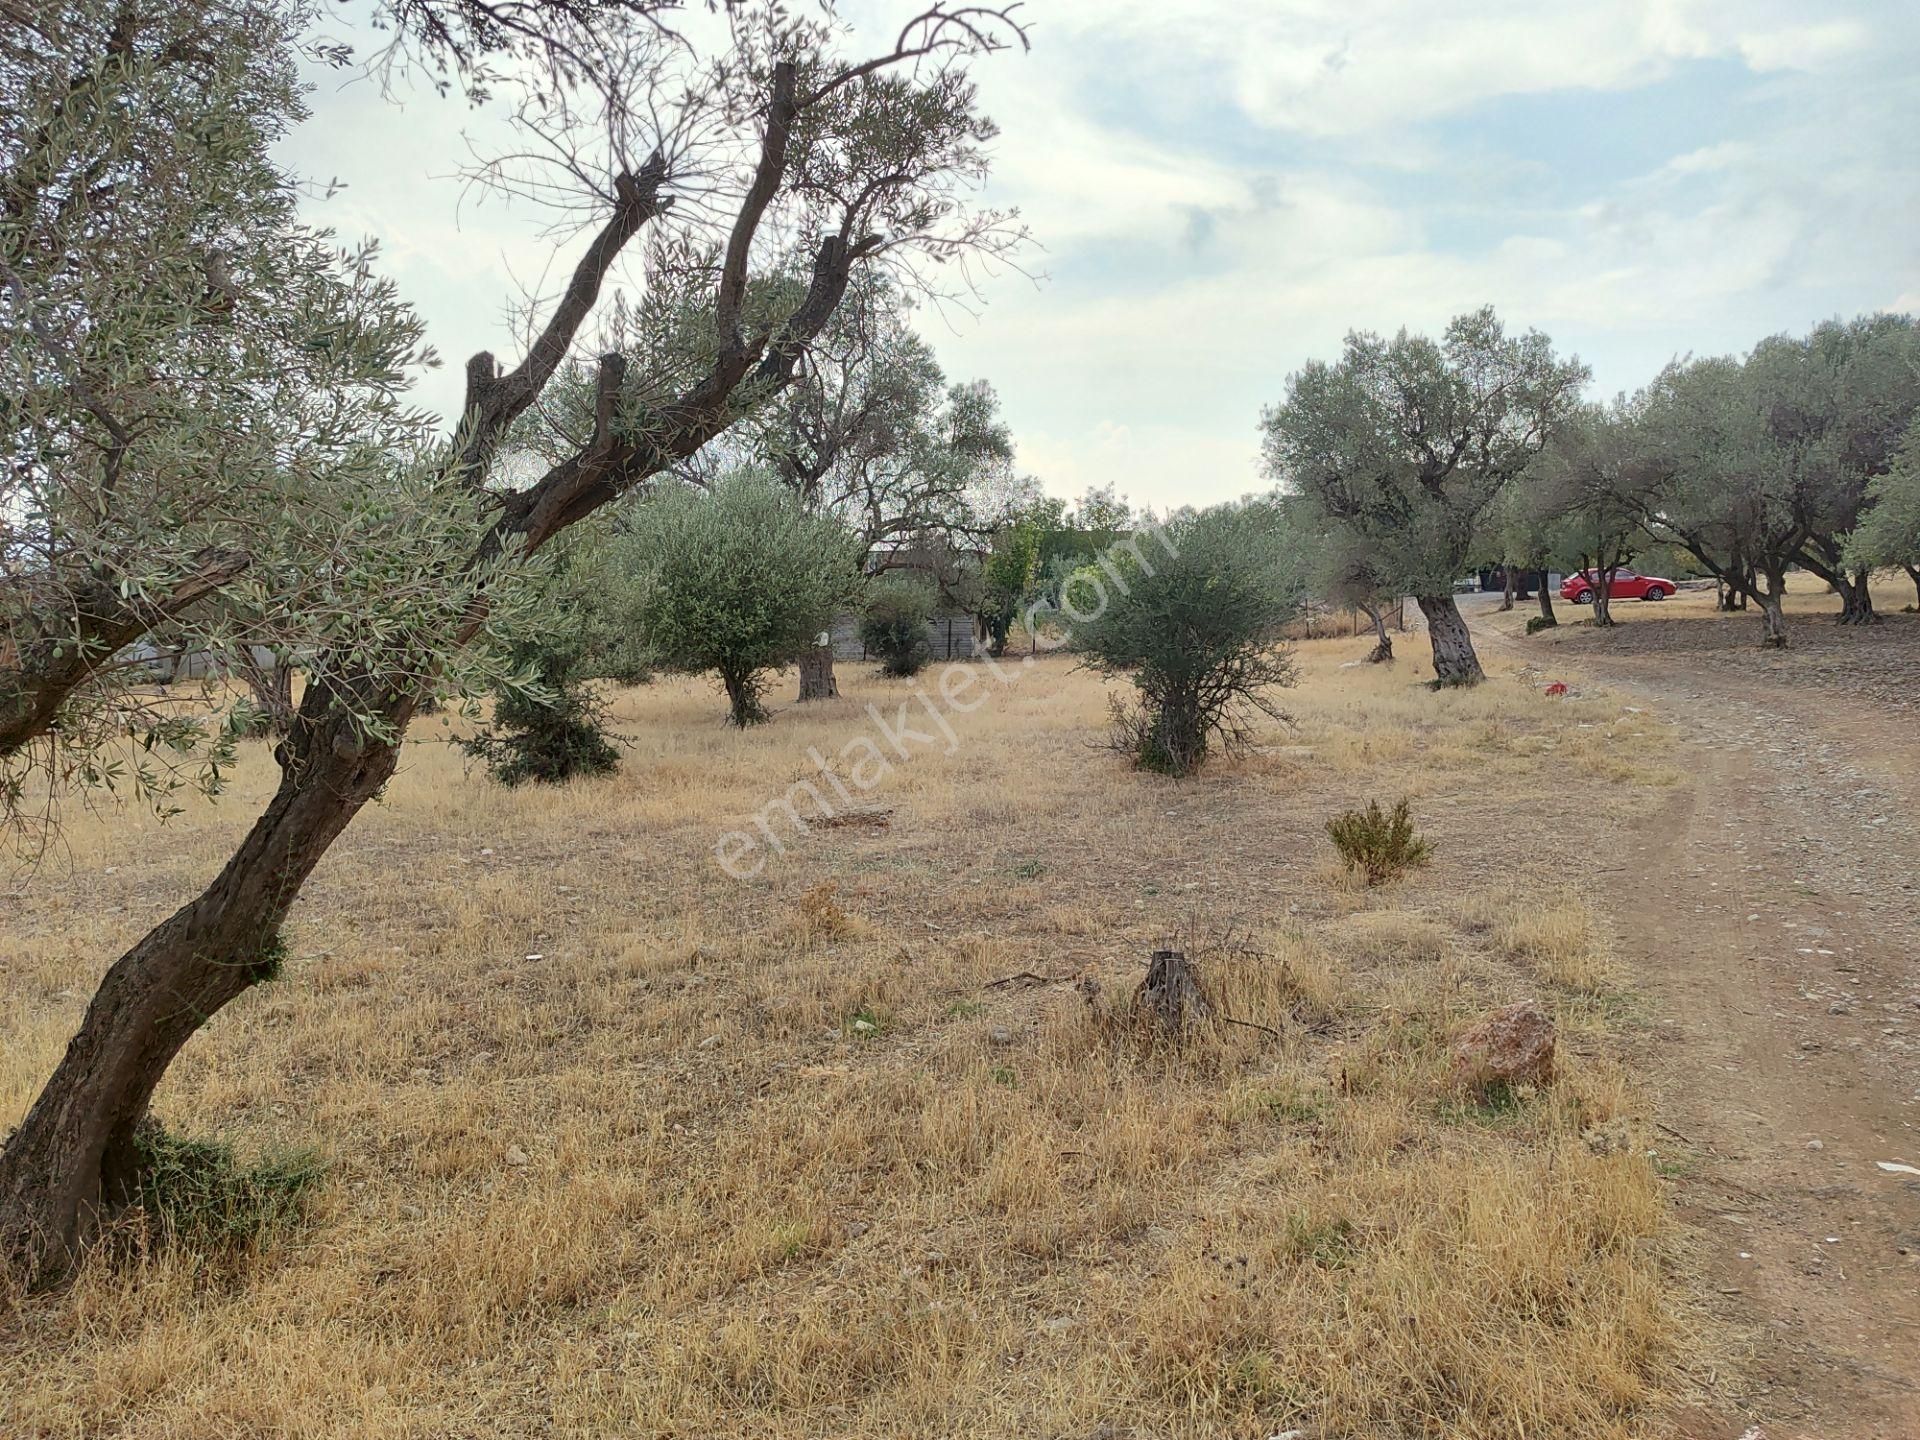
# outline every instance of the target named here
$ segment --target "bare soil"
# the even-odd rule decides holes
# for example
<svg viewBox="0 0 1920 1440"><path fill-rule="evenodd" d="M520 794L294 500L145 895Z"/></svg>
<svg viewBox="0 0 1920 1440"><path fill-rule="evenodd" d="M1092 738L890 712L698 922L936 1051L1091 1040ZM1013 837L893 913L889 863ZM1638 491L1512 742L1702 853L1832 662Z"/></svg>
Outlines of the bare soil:
<svg viewBox="0 0 1920 1440"><path fill-rule="evenodd" d="M1694 783L1652 796L1623 853L1594 859L1612 878L1622 955L1652 1010L1645 1059L1664 1098L1661 1127L1672 1144L1678 1208L1693 1229L1707 1293L1750 1353L1719 1381L1716 1400L1681 1423L1680 1434L1719 1437L1758 1427L1765 1436L1909 1440L1920 1433L1920 1177L1881 1169L1882 1162L1920 1167L1920 616L1895 615L1873 629L1842 628L1823 615L1795 614L1792 649L1761 652L1756 618L1715 616L1697 601L1653 614L1634 606L1612 632L1572 625L1531 640L1514 635L1519 615L1479 617L1479 632L1555 677L1566 662L1645 702L1677 727Z"/></svg>

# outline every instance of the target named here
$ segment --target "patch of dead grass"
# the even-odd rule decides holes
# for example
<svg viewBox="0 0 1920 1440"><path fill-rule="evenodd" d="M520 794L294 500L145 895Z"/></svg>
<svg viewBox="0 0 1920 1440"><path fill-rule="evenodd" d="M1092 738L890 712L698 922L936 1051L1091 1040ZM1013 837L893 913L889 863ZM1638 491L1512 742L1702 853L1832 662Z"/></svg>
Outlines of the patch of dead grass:
<svg viewBox="0 0 1920 1440"><path fill-rule="evenodd" d="M1657 1178L1637 1148L1591 1143L1594 1126L1633 1126L1640 1102L1592 1016L1555 1086L1492 1116L1446 1110L1447 1045L1471 1015L1548 982L1581 992L1609 979L1595 921L1560 883L1550 837L1627 813L1619 786L1559 753L1570 728L1620 715L1605 695L1551 707L1508 677L1468 694L1415 691L1420 666L1342 668L1356 641L1303 645L1303 683L1262 751L1183 786L1134 773L1086 743L1104 724L1104 686L1045 659L959 724L960 747L900 764L873 798L888 824L814 828L752 882L731 881L712 861L714 839L860 730L865 701L896 707L912 692L845 666L843 700L782 710L772 726L731 732L707 686L670 681L615 696L615 729L636 738L620 775L555 790L499 790L438 743L413 744L389 792L330 856L290 924L287 978L246 997L191 1045L157 1101L176 1129L321 1149L333 1168L309 1226L275 1250L215 1275L186 1251L155 1253L134 1270L91 1264L68 1291L28 1303L0 1342L0 1434L31 1436L282 1434L319 1437L988 1434L1259 1436L1298 1426L1317 1436L1634 1434L1675 1374L1686 1339ZM24 878L0 937L0 1124L18 1114L69 1034L102 963L206 878L270 788L271 765L253 749L219 806L195 806L165 831L133 813L76 821L63 863ZM1204 973L1234 1018L1173 1048L1119 1045L1100 1010L1123 1002L1167 931L1214 924L1249 937ZM1436 853L1427 870L1372 894L1326 874L1325 818L1368 794L1408 794ZM1581 743L1659 765L1662 735L1653 727Z"/></svg>

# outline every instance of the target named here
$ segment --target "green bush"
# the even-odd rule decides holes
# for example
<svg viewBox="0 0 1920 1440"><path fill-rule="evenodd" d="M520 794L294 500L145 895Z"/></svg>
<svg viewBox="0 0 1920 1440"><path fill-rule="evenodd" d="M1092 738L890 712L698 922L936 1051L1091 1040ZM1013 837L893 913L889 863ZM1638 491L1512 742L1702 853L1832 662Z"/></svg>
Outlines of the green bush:
<svg viewBox="0 0 1920 1440"><path fill-rule="evenodd" d="M605 729L605 704L577 677L582 658L579 644L558 630L544 635L524 637L511 645L509 658L536 686L518 685L498 688L490 724L460 744L467 753L481 759L495 779L511 787L527 782L559 784L577 777L607 774L617 769L621 758Z"/></svg>
<svg viewBox="0 0 1920 1440"><path fill-rule="evenodd" d="M797 660L854 594L861 546L844 525L829 515L810 514L790 489L763 472L743 470L726 475L705 492L685 486L670 487L640 507L614 549L624 567L640 581L630 619L662 667L689 673L717 673L729 698L729 723L742 727L769 719L761 699L765 670Z"/></svg>
<svg viewBox="0 0 1920 1440"><path fill-rule="evenodd" d="M1558 623L1556 618L1541 615L1528 618L1525 625L1525 633L1530 636L1549 628L1556 628Z"/></svg>
<svg viewBox="0 0 1920 1440"><path fill-rule="evenodd" d="M1350 809L1328 823L1328 835L1344 862L1364 876L1369 886L1397 878L1413 868L1425 864L1430 856L1430 844L1416 835L1410 818L1410 802L1404 797L1388 812L1383 811L1377 801L1370 801L1365 810Z"/></svg>
<svg viewBox="0 0 1920 1440"><path fill-rule="evenodd" d="M1283 718L1268 690L1294 683L1293 659L1280 640L1280 628L1298 612L1302 590L1299 558L1273 505L1222 506L1131 537L1096 570L1076 572L1067 614L1074 624L1072 643L1102 673L1129 675L1135 694L1112 702L1112 746L1145 768L1181 777L1200 767L1214 742L1230 748L1249 737L1256 716Z"/></svg>
<svg viewBox="0 0 1920 1440"><path fill-rule="evenodd" d="M860 625L860 636L866 648L881 660L884 673L897 677L908 677L918 673L932 657L929 629L935 601L931 586L905 576L888 576L875 583L869 591Z"/></svg>
<svg viewBox="0 0 1920 1440"><path fill-rule="evenodd" d="M151 1121L141 1128L135 1142L139 1175L136 1200L166 1241L211 1250L252 1248L293 1227L304 1215L307 1197L324 1173L324 1166L311 1151L284 1151L266 1155L250 1166L242 1163L225 1143L177 1137Z"/></svg>

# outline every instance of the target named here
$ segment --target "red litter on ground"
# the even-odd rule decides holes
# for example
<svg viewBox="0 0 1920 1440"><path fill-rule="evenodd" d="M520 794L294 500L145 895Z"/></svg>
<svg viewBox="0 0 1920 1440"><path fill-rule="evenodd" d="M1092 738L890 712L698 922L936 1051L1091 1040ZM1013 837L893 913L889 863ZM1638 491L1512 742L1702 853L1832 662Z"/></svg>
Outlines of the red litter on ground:
<svg viewBox="0 0 1920 1440"><path fill-rule="evenodd" d="M1568 692L1568 686L1563 682L1555 682L1546 687L1545 694L1550 697L1565 696Z"/></svg>

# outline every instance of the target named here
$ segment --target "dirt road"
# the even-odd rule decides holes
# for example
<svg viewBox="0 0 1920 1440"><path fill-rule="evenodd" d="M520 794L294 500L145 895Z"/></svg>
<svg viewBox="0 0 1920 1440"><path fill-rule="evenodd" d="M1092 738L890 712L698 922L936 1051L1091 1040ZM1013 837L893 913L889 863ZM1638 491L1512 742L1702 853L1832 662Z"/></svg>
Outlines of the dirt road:
<svg viewBox="0 0 1920 1440"><path fill-rule="evenodd" d="M1678 727L1679 754L1694 783L1650 800L1622 862L1614 917L1649 1013L1648 1062L1660 1091L1681 1213L1693 1230L1695 1257L1716 1310L1750 1352L1719 1384L1711 1407L1682 1421L1681 1435L1720 1438L1757 1426L1768 1439L1914 1440L1920 1436L1920 1176L1882 1167L1920 1163L1920 693L1895 678L1920 671L1920 619L1901 618L1859 637L1817 633L1808 663L1729 646L1725 621L1643 618L1626 637L1570 629L1542 644L1514 639L1507 618L1480 622L1490 642L1542 664L1576 669L1636 695Z"/></svg>

